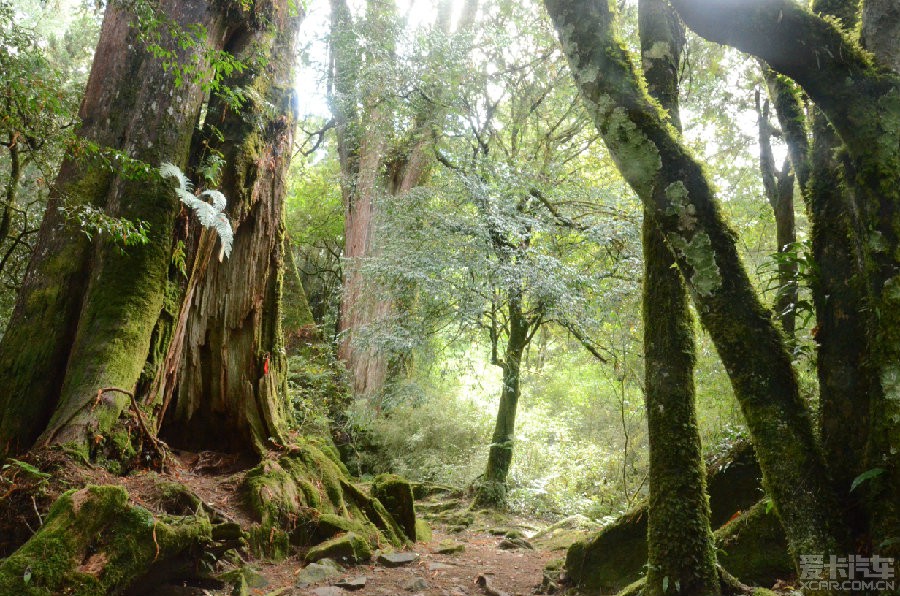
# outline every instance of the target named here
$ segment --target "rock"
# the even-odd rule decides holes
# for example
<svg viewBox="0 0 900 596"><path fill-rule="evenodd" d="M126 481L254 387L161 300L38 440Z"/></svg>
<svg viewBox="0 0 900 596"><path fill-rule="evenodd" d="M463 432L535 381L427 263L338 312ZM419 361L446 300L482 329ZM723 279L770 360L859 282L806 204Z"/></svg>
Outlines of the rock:
<svg viewBox="0 0 900 596"><path fill-rule="evenodd" d="M427 581L420 577L415 577L404 583L403 588L407 591L412 592L416 592L428 589L430 586Z"/></svg>
<svg viewBox="0 0 900 596"><path fill-rule="evenodd" d="M309 564L298 573L295 584L301 588L333 578L342 573L343 569L333 561L325 557L318 562Z"/></svg>
<svg viewBox="0 0 900 596"><path fill-rule="evenodd" d="M441 540L432 552L437 554L453 554L463 552L465 551L465 545L449 539Z"/></svg>
<svg viewBox="0 0 900 596"><path fill-rule="evenodd" d="M451 569L456 566L437 562L427 563L427 571L432 572L443 570Z"/></svg>
<svg viewBox="0 0 900 596"><path fill-rule="evenodd" d="M306 556L307 561L314 562L327 557L341 562L360 563L371 559L372 553L367 542L352 532L349 532L343 535L336 537L310 549Z"/></svg>
<svg viewBox="0 0 900 596"><path fill-rule="evenodd" d="M479 575L476 580L477 585L481 587L483 592L488 596L509 596L507 593L500 590L495 587L492 582L492 578L486 575Z"/></svg>
<svg viewBox="0 0 900 596"><path fill-rule="evenodd" d="M420 519L416 519L415 525L416 531L416 536L415 538L417 542L430 542L432 539L432 530L428 523L424 520Z"/></svg>
<svg viewBox="0 0 900 596"><path fill-rule="evenodd" d="M415 541L417 536L416 527L416 521L413 492L411 485L407 480L399 476L391 474L382 474L375 477L371 489L371 495L380 501L389 514L395 519L406 536L410 540Z"/></svg>
<svg viewBox="0 0 900 596"><path fill-rule="evenodd" d="M772 586L778 579L791 576L794 572L793 562L788 552L787 544L783 529L774 511L769 511L766 502L762 501L721 528L714 533L719 550L717 557L720 565L743 583L758 586Z"/></svg>
<svg viewBox="0 0 900 596"><path fill-rule="evenodd" d="M419 554L412 552L400 552L394 553L380 554L377 559L378 563L386 567L398 567L410 564L419 559Z"/></svg>
<svg viewBox="0 0 900 596"><path fill-rule="evenodd" d="M344 596L344 591L339 588L331 586L315 588L311 593L315 596Z"/></svg>
<svg viewBox="0 0 900 596"><path fill-rule="evenodd" d="M642 575L647 559L647 507L646 501L588 538L576 542L568 549L565 568L567 576L572 585L586 592L614 593L637 581ZM707 466L707 487L710 498L711 516L711 525L714 530L728 521L735 512L748 510L762 497L759 467L755 459L751 444L740 441Z"/></svg>
<svg viewBox="0 0 900 596"><path fill-rule="evenodd" d="M498 548L505 550L517 550L519 549L534 550L534 547L526 540L522 538L506 538L499 543Z"/></svg>
<svg viewBox="0 0 900 596"><path fill-rule="evenodd" d="M367 582L367 576L358 576L358 577L347 579L343 579L334 585L348 591L354 591L359 590L365 587Z"/></svg>

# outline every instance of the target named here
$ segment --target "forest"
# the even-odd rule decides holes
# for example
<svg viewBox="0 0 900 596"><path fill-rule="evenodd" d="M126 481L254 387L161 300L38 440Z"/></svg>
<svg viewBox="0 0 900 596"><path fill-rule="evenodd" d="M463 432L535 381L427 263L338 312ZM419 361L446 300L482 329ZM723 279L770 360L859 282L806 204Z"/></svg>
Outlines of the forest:
<svg viewBox="0 0 900 596"><path fill-rule="evenodd" d="M0 0L0 595L514 596L533 594L648 596L900 596L900 142L900 1L889 0Z"/></svg>

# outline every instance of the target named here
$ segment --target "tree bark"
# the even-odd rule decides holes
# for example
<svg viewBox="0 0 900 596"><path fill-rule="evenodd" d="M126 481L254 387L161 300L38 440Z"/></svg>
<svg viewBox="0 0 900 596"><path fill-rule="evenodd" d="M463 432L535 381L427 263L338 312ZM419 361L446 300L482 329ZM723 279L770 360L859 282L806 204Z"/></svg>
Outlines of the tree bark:
<svg viewBox="0 0 900 596"><path fill-rule="evenodd" d="M846 553L845 538L828 472L815 439L810 418L798 392L797 382L779 332L759 301L736 253L733 234L722 220L712 190L701 169L665 123L659 111L647 97L624 49L613 33L613 14L606 2L545 0L582 95L621 173L648 207L676 254L678 266L689 287L702 322L709 331L726 368L751 433L767 487L784 526L793 553Z"/></svg>
<svg viewBox="0 0 900 596"><path fill-rule="evenodd" d="M776 252L781 255L788 254L796 242L795 220L793 195L794 191L794 176L791 172L790 155L785 161L780 171L776 167L771 145L771 137L776 133L769 117L769 103L767 99L760 107L760 98L757 92L756 101L758 120L760 155L760 167L765 195L773 211L776 225ZM775 303L775 311L786 334L790 337L794 337L796 325L796 317L794 307L798 299L798 288L796 280L797 263L782 259L777 264L777 293Z"/></svg>
<svg viewBox="0 0 900 596"><path fill-rule="evenodd" d="M643 301L645 388L649 444L649 499L647 576L644 593L650 596L669 594L702 594L713 596L720 593L714 541L710 525L710 513L706 490L706 477L695 407L695 389L693 375L695 360L694 330L687 291L670 250L649 209L645 207L643 226L644 278ZM667 111L669 120L676 129L681 130L678 95L678 77L684 40L684 27L666 0L640 0L638 8L642 66L649 94Z"/></svg>
<svg viewBox="0 0 900 596"><path fill-rule="evenodd" d="M866 468L881 471L877 479L864 487L873 517L871 526L875 543L883 545L882 554L900 557L900 542L893 540L900 532L900 442L900 308L900 267L896 266L900 242L900 84L900 76L890 68L891 58L872 58L851 41L834 23L813 15L792 2L769 0L755 2L672 0L689 26L708 39L731 45L766 61L773 69L795 80L821 109L845 144L848 179L853 185L854 208L850 212L859 219L853 231L861 259L866 319L866 362L870 401ZM889 18L881 26L891 25Z"/></svg>
<svg viewBox="0 0 900 596"><path fill-rule="evenodd" d="M286 355L281 327L284 256L283 213L286 177L291 155L294 124L292 66L300 17L291 15L288 0L274 0L271 19L280 25L245 30L229 42L229 49L246 62L252 62L262 47L269 52L260 64L225 82L231 88L254 89L238 112L216 97L209 102L206 124L216 127L225 139L220 143L210 140L209 147L223 152L226 164L220 189L229 200L228 213L235 231L233 250L228 260L218 260L210 250L198 251L197 259L207 259L202 276L182 307L188 309L177 389L160 432L171 444L194 449L213 449L237 452L265 452L270 440L282 441L286 418Z"/></svg>
<svg viewBox="0 0 900 596"><path fill-rule="evenodd" d="M172 193L153 171L127 178L103 162L111 157L70 154L62 164L9 327L0 345L0 442L4 451L19 451L29 448L39 435L42 443L66 443L85 454L114 423L128 400L118 393L97 393L102 387L133 388L144 364L153 328L162 306L170 246L170 233L178 206ZM140 38L133 14L113 3L107 9L80 115L82 122L79 137L102 152L121 151L131 159L153 165L165 160L184 165L204 94L199 82L187 80L176 86L176 71L163 69L162 59L154 57ZM143 220L150 225L149 243L123 251L100 238L92 246L80 232L69 229L59 208L63 205L101 208L112 216ZM158 8L180 28L202 24L208 36L192 47L180 48L174 39L163 39L162 45L175 52L180 64L202 62L205 51L222 48L226 10L204 3L163 1Z"/></svg>

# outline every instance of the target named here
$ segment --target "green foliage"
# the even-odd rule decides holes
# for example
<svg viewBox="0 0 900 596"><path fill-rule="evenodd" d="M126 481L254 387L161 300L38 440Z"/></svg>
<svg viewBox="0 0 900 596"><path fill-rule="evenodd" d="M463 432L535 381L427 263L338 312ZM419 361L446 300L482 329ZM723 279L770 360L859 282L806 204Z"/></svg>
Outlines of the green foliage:
<svg viewBox="0 0 900 596"><path fill-rule="evenodd" d="M70 207L65 205L58 208L68 222L73 225L90 240L96 235L123 248L126 247L146 244L149 240L148 236L149 224L141 220L134 222L128 219L110 216L103 211L90 205L85 204Z"/></svg>
<svg viewBox="0 0 900 596"><path fill-rule="evenodd" d="M878 467L867 470L856 477L851 484L850 491L853 491L863 483L879 476L883 474L886 470L883 468Z"/></svg>

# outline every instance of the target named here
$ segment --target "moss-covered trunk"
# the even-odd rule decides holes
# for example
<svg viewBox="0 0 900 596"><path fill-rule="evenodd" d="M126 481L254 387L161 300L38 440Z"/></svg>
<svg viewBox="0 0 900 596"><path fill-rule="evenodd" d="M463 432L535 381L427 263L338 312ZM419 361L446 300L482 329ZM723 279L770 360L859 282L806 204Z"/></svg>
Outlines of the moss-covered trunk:
<svg viewBox="0 0 900 596"><path fill-rule="evenodd" d="M517 407L520 394L520 372L523 355L529 341L529 322L523 311L521 290L514 288L508 292L508 311L509 333L502 361L495 363L500 366L503 372L501 395L484 478L477 488L476 505L493 507L504 506L506 502L506 484L512 460L515 437L515 424Z"/></svg>
<svg viewBox="0 0 900 596"><path fill-rule="evenodd" d="M846 181L852 184L853 202L850 212L859 219L853 231L861 259L864 300L856 305L865 315L869 426L865 466L880 473L875 481L862 488L870 504L872 536L882 555L900 555L900 542L894 540L900 533L900 401L900 278L896 260L900 247L900 79L889 55L873 58L831 20L823 19L790 2L779 0L736 4L722 1L673 0L685 21L703 37L737 47L766 61L775 70L795 80L824 113L846 147ZM891 25L891 19L885 19L883 26Z"/></svg>
<svg viewBox="0 0 900 596"><path fill-rule="evenodd" d="M209 135L208 149L222 152L226 163L219 188L229 200L228 214L235 232L232 254L222 261L208 244L197 251L197 258L206 262L194 269L199 278L191 287L182 309L187 309L177 384L162 423L161 434L171 443L181 447L262 452L270 439L280 440L286 420L286 358L281 329L282 276L284 267L284 236L283 213L286 174L290 159L295 118L292 108L292 63L299 17L289 14L288 2L277 1L256 10L265 10L269 23L244 29L228 42L229 49L252 66L243 73L225 81L228 87L250 89L239 111L215 97L210 101L205 126L217 128L222 140Z"/></svg>
<svg viewBox="0 0 900 596"><path fill-rule="evenodd" d="M623 176L653 213L674 252L702 321L710 333L729 376L750 430L768 490L783 523L794 555L811 552L846 553L845 538L829 476L813 432L810 417L801 398L788 353L765 308L760 303L736 252L734 236L722 219L711 188L700 167L687 152L642 87L627 54L614 34L613 14L606 2L545 0L546 5L556 27L578 85L600 131Z"/></svg>
<svg viewBox="0 0 900 596"><path fill-rule="evenodd" d="M81 112L83 150L70 152L62 166L14 314L0 348L0 417L0 442L13 450L28 449L40 433L42 443L66 443L83 452L104 438L128 400L121 393L98 393L108 387L133 390L146 358L153 328L162 307L169 259L171 227L178 209L176 200L152 169L163 160L185 165L193 131L204 95L200 82L188 78L177 85L178 69L164 69L162 59L153 56L140 36L135 17L119 4L111 4L107 9ZM204 64L204 53L221 48L225 18L223 7L200 2L162 2L157 9L178 27L204 26L206 35L185 49L177 41L163 34L160 46L175 53L180 64ZM150 225L149 243L123 250L99 234L90 245L79 231L68 226L59 207L97 207L112 216L145 221ZM114 159L111 153L117 151L130 159L152 164L147 168L129 168L126 159Z"/></svg>
<svg viewBox="0 0 900 596"><path fill-rule="evenodd" d="M675 264L675 259L655 221L653 211L645 208L643 227L644 278L643 303L645 389L649 444L649 498L647 575L644 593L648 595L679 594L717 595L720 590L706 489L706 476L695 409L694 372L695 356L693 324L686 287ZM639 0L639 26L643 69L649 92L667 112L672 125L680 129L678 97L678 76L684 39L683 25L665 0Z"/></svg>

